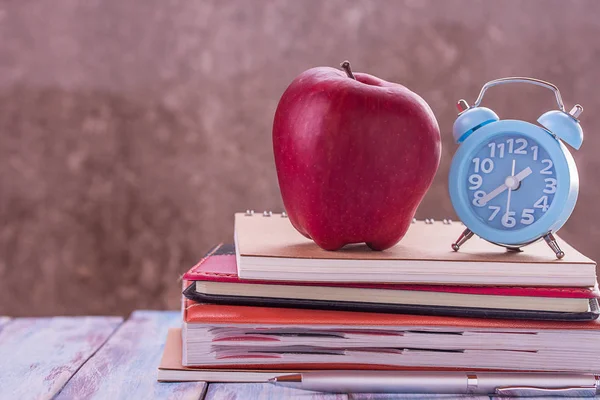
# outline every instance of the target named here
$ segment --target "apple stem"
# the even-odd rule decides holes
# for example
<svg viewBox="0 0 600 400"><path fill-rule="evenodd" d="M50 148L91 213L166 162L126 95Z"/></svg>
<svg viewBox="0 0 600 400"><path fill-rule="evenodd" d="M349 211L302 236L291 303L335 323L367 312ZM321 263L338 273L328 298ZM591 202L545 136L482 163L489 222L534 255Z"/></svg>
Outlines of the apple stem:
<svg viewBox="0 0 600 400"><path fill-rule="evenodd" d="M351 69L350 62L346 60L340 64L340 66L346 73L349 78L356 80L356 79Z"/></svg>

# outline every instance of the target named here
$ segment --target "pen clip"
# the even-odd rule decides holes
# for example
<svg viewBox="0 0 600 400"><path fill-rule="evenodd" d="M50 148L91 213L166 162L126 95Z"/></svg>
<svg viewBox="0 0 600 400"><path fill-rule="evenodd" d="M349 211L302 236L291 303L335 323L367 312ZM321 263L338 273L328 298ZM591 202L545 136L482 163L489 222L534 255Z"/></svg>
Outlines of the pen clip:
<svg viewBox="0 0 600 400"><path fill-rule="evenodd" d="M595 384L591 386L568 387L564 388L552 388L530 387L525 386L496 388L495 394L499 396L531 397L553 396L562 397L595 397L597 393Z"/></svg>

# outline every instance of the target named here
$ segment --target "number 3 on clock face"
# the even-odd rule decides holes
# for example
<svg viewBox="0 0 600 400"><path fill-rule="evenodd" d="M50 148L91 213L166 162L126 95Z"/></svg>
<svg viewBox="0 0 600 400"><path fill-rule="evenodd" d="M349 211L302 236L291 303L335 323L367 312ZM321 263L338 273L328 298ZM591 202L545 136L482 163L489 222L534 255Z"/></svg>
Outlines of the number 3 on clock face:
<svg viewBox="0 0 600 400"><path fill-rule="evenodd" d="M550 231L555 231L562 226L574 208L578 191L578 178L575 163L567 148L547 131L525 121L503 120L480 128L463 142L455 155L451 166L449 186L452 202L459 217L475 234L491 242L508 245L522 245L538 239Z"/></svg>

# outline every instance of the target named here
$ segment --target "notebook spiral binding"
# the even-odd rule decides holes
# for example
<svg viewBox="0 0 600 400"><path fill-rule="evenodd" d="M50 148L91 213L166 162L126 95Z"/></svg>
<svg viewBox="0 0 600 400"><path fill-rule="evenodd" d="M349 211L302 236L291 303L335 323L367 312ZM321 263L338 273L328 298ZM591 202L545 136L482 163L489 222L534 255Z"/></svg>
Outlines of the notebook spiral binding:
<svg viewBox="0 0 600 400"><path fill-rule="evenodd" d="M265 217L271 217L273 216L273 212L272 211L268 211L264 210L262 216ZM245 212L245 216L253 216L255 213L255 211L253 210L247 209ZM283 211L280 216L283 218L287 218L287 213L284 211Z"/></svg>
<svg viewBox="0 0 600 400"><path fill-rule="evenodd" d="M263 217L271 217L273 216L273 212L269 210L269 211L265 210L262 214ZM427 218L424 220L425 224L431 225L435 223L435 219L431 218ZM247 209L245 212L245 216L252 216L255 214L255 210ZM443 219L442 222L445 225L450 225L454 223L455 222L451 219ZM282 218L288 218L287 212L283 211L280 216ZM417 218L413 218L412 222L413 224L418 222Z"/></svg>

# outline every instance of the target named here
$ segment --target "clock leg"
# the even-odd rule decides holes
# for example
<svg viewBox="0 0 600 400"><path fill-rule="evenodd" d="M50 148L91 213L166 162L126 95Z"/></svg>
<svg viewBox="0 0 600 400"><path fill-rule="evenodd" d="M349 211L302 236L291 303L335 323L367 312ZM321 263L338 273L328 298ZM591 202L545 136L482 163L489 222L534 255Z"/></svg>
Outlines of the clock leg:
<svg viewBox="0 0 600 400"><path fill-rule="evenodd" d="M468 228L464 230L455 243L452 244L452 248L454 251L458 251L463 244L471 238L475 234Z"/></svg>
<svg viewBox="0 0 600 400"><path fill-rule="evenodd" d="M546 242L551 249L555 252L556 256L559 260L563 258L565 254L560 248L555 238L551 232L543 236L543 237Z"/></svg>

